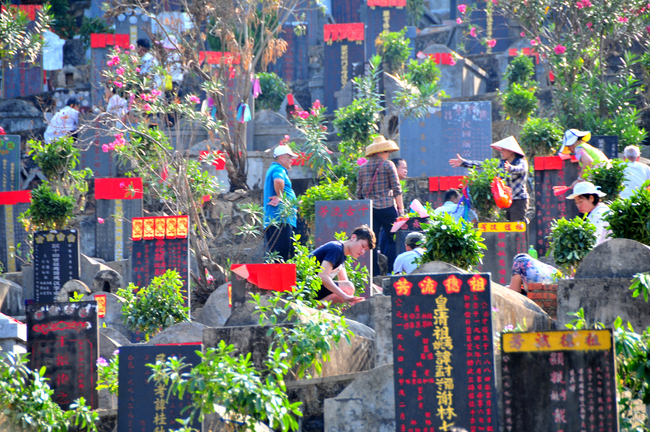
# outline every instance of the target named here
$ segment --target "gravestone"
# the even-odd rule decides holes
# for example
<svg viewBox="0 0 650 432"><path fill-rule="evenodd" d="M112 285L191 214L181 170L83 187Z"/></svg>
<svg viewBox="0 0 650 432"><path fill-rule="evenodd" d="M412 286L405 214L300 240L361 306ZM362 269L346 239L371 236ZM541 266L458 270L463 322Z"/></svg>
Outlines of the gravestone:
<svg viewBox="0 0 650 432"><path fill-rule="evenodd" d="M96 120L81 132L80 141L84 148L81 152L79 165L80 169L90 168L93 172L93 177L98 178L115 177L117 174L117 160L115 152L112 151L104 152L102 146L109 145L116 139L114 135L109 134L107 126Z"/></svg>
<svg viewBox="0 0 650 432"><path fill-rule="evenodd" d="M545 256L549 247L549 241L546 237L550 234L552 221L562 218L572 219L579 215L573 200L567 200L566 197L571 194L571 190L560 196L554 196L553 186L569 185L578 177L578 164L568 159L563 161L559 156L551 157L535 157L535 216L530 222L531 241L540 256Z"/></svg>
<svg viewBox="0 0 650 432"><path fill-rule="evenodd" d="M343 89L355 75L355 68L365 63L365 36L364 23L329 24L324 25L324 63L327 67L327 72L324 77L324 104L329 115L339 108L336 93Z"/></svg>
<svg viewBox="0 0 650 432"><path fill-rule="evenodd" d="M520 253L526 253L529 247L527 240L527 228L525 222L489 222L478 224L478 229L482 232L482 236L487 249L482 260L482 264L478 265L477 269L482 272L490 272L494 281L502 285L506 285L511 280L512 274L512 264L515 256Z"/></svg>
<svg viewBox="0 0 650 432"><path fill-rule="evenodd" d="M585 431L589 430L618 431L616 376L612 331L608 329L525 333L504 333L501 338L503 403L505 431Z"/></svg>
<svg viewBox="0 0 650 432"><path fill-rule="evenodd" d="M600 136L592 135L591 139L589 140L589 144L597 148L603 152L610 160L618 158L618 152L619 136Z"/></svg>
<svg viewBox="0 0 650 432"><path fill-rule="evenodd" d="M361 13L362 3L365 0L331 0L331 3L329 12L334 20L335 23L354 23L362 21Z"/></svg>
<svg viewBox="0 0 650 432"><path fill-rule="evenodd" d="M429 177L429 192L427 196L427 202L435 209L441 206L445 203L444 198L446 192L450 189L455 189L461 192L462 186L461 181L464 176L438 176L434 177Z"/></svg>
<svg viewBox="0 0 650 432"><path fill-rule="evenodd" d="M337 232L345 232L349 238L354 229L361 225L367 224L372 231L372 200L340 200L338 201L317 201L315 205L315 248L319 247L326 243L335 240L334 234ZM373 272L372 265L372 255L373 251L370 250L356 261L367 268L369 273L369 279L368 283L370 284ZM364 288L364 297L372 296L368 287L372 285L367 285Z"/></svg>
<svg viewBox="0 0 650 432"><path fill-rule="evenodd" d="M440 107L430 108L430 113L421 118L412 118L404 119L400 129L400 156L407 161L410 173L419 177L446 176L457 176L467 174L467 168L455 168L449 165L449 160L455 158L458 153L465 159L480 161L491 158L492 129L491 106L490 100L480 102L442 102Z"/></svg>
<svg viewBox="0 0 650 432"><path fill-rule="evenodd" d="M123 10L122 14L118 15L114 21L116 33L129 35L129 43L134 46L137 46L137 40L141 38L150 39L152 23L149 17L138 8L135 9Z"/></svg>
<svg viewBox="0 0 650 432"><path fill-rule="evenodd" d="M307 28L303 34L298 35L295 31L296 26L292 23L285 23L282 28L282 32L280 36L287 44L287 50L276 62L269 65L269 72L274 72L286 82L291 83L298 80L309 80L309 54L308 37L309 29ZM310 28L310 23L306 25Z"/></svg>
<svg viewBox="0 0 650 432"><path fill-rule="evenodd" d="M180 424L175 420L188 417L191 411L181 412L184 407L191 405L191 394L187 391L181 400L176 396L171 396L167 398L169 386L149 379L152 374L151 368L146 364L154 364L158 361L165 361L171 357L184 358L184 363L196 366L202 361L195 351L201 351L202 345L198 344L139 346L121 346L120 351L120 361L118 377L119 385L118 399L117 430L124 431L135 430L146 432L166 431L179 428ZM200 429L200 422L195 418L193 423L187 426Z"/></svg>
<svg viewBox="0 0 650 432"><path fill-rule="evenodd" d="M142 197L143 187L141 178L111 178L107 179L95 179L95 191L97 223L95 232L96 240L96 256L106 261L117 261L129 258L132 244L130 234L132 229L131 220L142 216Z"/></svg>
<svg viewBox="0 0 650 432"><path fill-rule="evenodd" d="M96 301L89 302L32 304L26 305L28 336L28 350L30 354L29 368L37 372L42 367L46 366L45 378L49 379L48 383L54 391L53 400L66 410L75 399L83 396L92 409L98 408L98 396L96 386L99 330Z"/></svg>
<svg viewBox="0 0 650 432"><path fill-rule="evenodd" d="M0 236L0 261L3 271L13 272L21 270L23 261L19 258L25 259L29 250L27 242L27 234L20 220L20 214L24 212L29 208L31 201L31 191L0 192L0 232L4 233L3 238Z"/></svg>
<svg viewBox="0 0 650 432"><path fill-rule="evenodd" d="M396 276L390 277L390 290L392 309L392 332L395 386L395 414L397 431L417 430L428 431L448 430L451 425L473 431L476 424L497 432L498 410L495 379L490 279L488 274L439 274Z"/></svg>
<svg viewBox="0 0 650 432"><path fill-rule="evenodd" d="M395 237L396 245L396 252L398 255L406 251L405 244L406 237L413 232L423 232L422 223L430 223L430 218L417 218L410 218L399 230L394 233Z"/></svg>
<svg viewBox="0 0 650 432"><path fill-rule="evenodd" d="M1 178L0 185L0 192L16 191L20 189L20 165L21 147L19 135L0 135L0 174Z"/></svg>
<svg viewBox="0 0 650 432"><path fill-rule="evenodd" d="M369 58L377 53L375 42L377 38L383 31L398 32L407 27L407 23L406 0L364 0L361 9L361 21L367 24L367 40L371 42L366 45L366 53L365 57Z"/></svg>
<svg viewBox="0 0 650 432"><path fill-rule="evenodd" d="M132 266L132 272L131 279L136 286L141 287L149 286L154 277L161 276L168 270L174 270L178 272L183 282L182 293L187 302L186 306L190 306L189 277L189 247L188 242L189 216L170 216L168 217L157 217L133 218L132 223L132 252L131 256Z"/></svg>
<svg viewBox="0 0 650 432"><path fill-rule="evenodd" d="M491 50L492 53L497 53L504 52L512 43L510 34L511 29L506 18L497 12L497 8L493 7L492 16L489 18L486 13L486 9L493 0L479 0L472 6L475 8L472 12L471 17L471 24L479 29L484 29L486 37L490 36L490 38L496 40L496 44ZM487 52L487 47L481 44L478 38L466 37L465 42L466 54L479 54ZM491 22L491 31L488 35L488 23Z"/></svg>
<svg viewBox="0 0 650 432"><path fill-rule="evenodd" d="M90 82L92 83L91 94L91 103L95 106L104 106L106 102L104 98L105 94L104 79L101 73L108 68L107 64L109 51L117 46L123 49L129 49L130 41L130 36L127 34L113 34L94 33L90 34L91 60ZM91 5L91 10L94 8Z"/></svg>
<svg viewBox="0 0 650 432"><path fill-rule="evenodd" d="M59 290L66 282L72 279L80 279L79 236L77 230L52 230L34 232L34 303L51 303L55 302Z"/></svg>
<svg viewBox="0 0 650 432"><path fill-rule="evenodd" d="M12 68L4 67L2 70L2 78L1 82L4 88L3 95L5 99L11 99L43 93L43 85L44 81L43 77L42 58L40 55L33 64L24 62L14 63Z"/></svg>

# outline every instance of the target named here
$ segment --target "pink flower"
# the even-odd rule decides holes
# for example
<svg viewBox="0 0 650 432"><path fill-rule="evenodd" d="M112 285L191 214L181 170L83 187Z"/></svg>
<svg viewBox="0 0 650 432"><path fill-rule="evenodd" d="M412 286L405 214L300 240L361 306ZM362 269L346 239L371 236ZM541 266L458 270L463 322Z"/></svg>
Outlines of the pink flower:
<svg viewBox="0 0 650 432"><path fill-rule="evenodd" d="M151 94L154 98L158 96L162 95L162 91L156 90L155 89L151 91Z"/></svg>
<svg viewBox="0 0 650 432"><path fill-rule="evenodd" d="M122 75L123 75L125 71L124 68L121 67L116 70L116 73L121 76Z"/></svg>
<svg viewBox="0 0 650 432"><path fill-rule="evenodd" d="M116 87L121 88L123 87L123 83L118 81L115 81L114 84Z"/></svg>
<svg viewBox="0 0 650 432"><path fill-rule="evenodd" d="M462 22L463 22L461 18L457 18L456 20L457 24L462 24Z"/></svg>
<svg viewBox="0 0 650 432"><path fill-rule="evenodd" d="M113 56L111 60L112 61L114 65L116 65L120 63L120 60L119 56Z"/></svg>
<svg viewBox="0 0 650 432"><path fill-rule="evenodd" d="M576 6L578 9L582 9L584 6L582 2L580 1L579 0L576 4Z"/></svg>
<svg viewBox="0 0 650 432"><path fill-rule="evenodd" d="M532 39L531 41L530 39L530 44L534 46L538 44L537 40L536 39Z"/></svg>
<svg viewBox="0 0 650 432"><path fill-rule="evenodd" d="M120 147L124 146L126 143L122 133L120 133L115 135L115 141L111 142L109 146L110 149L113 150Z"/></svg>
<svg viewBox="0 0 650 432"><path fill-rule="evenodd" d="M590 0L582 0L582 4L584 8L587 8L593 6Z"/></svg>
<svg viewBox="0 0 650 432"><path fill-rule="evenodd" d="M152 107L147 103L146 103L142 106L142 110L146 112L148 112L152 111Z"/></svg>
<svg viewBox="0 0 650 432"><path fill-rule="evenodd" d="M319 110L322 106L322 105L318 99L317 100L316 99L312 105L312 108L315 110Z"/></svg>
<svg viewBox="0 0 650 432"><path fill-rule="evenodd" d="M558 55L564 54L566 51L566 47L562 45L558 44L554 49L555 54Z"/></svg>
<svg viewBox="0 0 650 432"><path fill-rule="evenodd" d="M492 0L493 4L496 5L498 4L497 0Z"/></svg>
<svg viewBox="0 0 650 432"><path fill-rule="evenodd" d="M136 73L140 73L141 69L138 67L135 69Z"/></svg>
<svg viewBox="0 0 650 432"><path fill-rule="evenodd" d="M520 34L520 37L525 37L525 32L522 31Z"/></svg>
<svg viewBox="0 0 650 432"><path fill-rule="evenodd" d="M108 145L107 144L103 144L102 147L103 152L108 153L110 149Z"/></svg>
<svg viewBox="0 0 650 432"><path fill-rule="evenodd" d="M475 37L477 37L476 32L476 27L472 27L470 30L470 36Z"/></svg>
<svg viewBox="0 0 650 432"><path fill-rule="evenodd" d="M327 132L327 126L323 125L321 127L321 131L325 132L326 130Z"/></svg>
<svg viewBox="0 0 650 432"><path fill-rule="evenodd" d="M115 50L115 51L119 53L120 51L121 53L121 50L118 45L117 47L116 45Z"/></svg>
<svg viewBox="0 0 650 432"><path fill-rule="evenodd" d="M453 57L452 56L449 62L450 65L453 66L456 64L456 59Z"/></svg>
<svg viewBox="0 0 650 432"><path fill-rule="evenodd" d="M467 6L464 4L460 4L459 6L458 4L458 9L461 14L465 14Z"/></svg>
<svg viewBox="0 0 650 432"><path fill-rule="evenodd" d="M194 95L190 95L188 98L190 102L192 102L196 104L200 103L200 99L196 96Z"/></svg>
<svg viewBox="0 0 650 432"><path fill-rule="evenodd" d="M618 17L618 21L622 23L627 23L629 19L626 17Z"/></svg>
<svg viewBox="0 0 650 432"><path fill-rule="evenodd" d="M358 157L357 164L360 166L366 163L367 161L368 160L362 157L360 157L359 159Z"/></svg>
<svg viewBox="0 0 650 432"><path fill-rule="evenodd" d="M284 135L284 140L288 141L290 140L290 136L288 135Z"/></svg>
<svg viewBox="0 0 650 432"><path fill-rule="evenodd" d="M97 366L103 367L107 367L108 365L108 364L107 360L102 357L99 357L96 362Z"/></svg>
<svg viewBox="0 0 650 432"><path fill-rule="evenodd" d="M105 222L106 221L102 218L98 217L97 220L99 224L104 224Z"/></svg>
<svg viewBox="0 0 650 432"><path fill-rule="evenodd" d="M309 113L306 111L302 111L298 113L299 117L303 119L307 119L309 117Z"/></svg>
<svg viewBox="0 0 650 432"><path fill-rule="evenodd" d="M587 27L591 29L593 25L591 22L588 22L586 25Z"/></svg>
<svg viewBox="0 0 650 432"><path fill-rule="evenodd" d="M650 34L650 26L647 26L646 28L646 32L647 30Z"/></svg>
<svg viewBox="0 0 650 432"><path fill-rule="evenodd" d="M127 186L126 185L124 182L121 182L119 185L120 188L123 189Z"/></svg>
<svg viewBox="0 0 650 432"><path fill-rule="evenodd" d="M486 40L487 45L491 48L492 48L496 45L497 41L494 39L490 39Z"/></svg>
<svg viewBox="0 0 650 432"><path fill-rule="evenodd" d="M234 68L232 67L230 67L229 72L229 77L230 79L234 79L235 77L236 72Z"/></svg>
<svg viewBox="0 0 650 432"><path fill-rule="evenodd" d="M129 47L131 50L135 50L135 46L131 44Z"/></svg>
<svg viewBox="0 0 650 432"><path fill-rule="evenodd" d="M114 64L112 60L110 60L107 62L107 66L111 67L115 65Z"/></svg>

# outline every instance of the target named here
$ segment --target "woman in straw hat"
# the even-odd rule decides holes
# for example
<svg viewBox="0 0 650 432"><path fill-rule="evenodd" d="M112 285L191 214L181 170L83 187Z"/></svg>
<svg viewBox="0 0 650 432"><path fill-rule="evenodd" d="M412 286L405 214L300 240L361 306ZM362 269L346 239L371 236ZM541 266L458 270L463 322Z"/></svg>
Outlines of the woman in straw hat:
<svg viewBox="0 0 650 432"><path fill-rule="evenodd" d="M509 173L509 177L505 178L506 185L511 188L513 201L511 207L506 210L506 216L509 221L525 221L525 217L528 207L529 196L526 187L528 172L528 163L523 151L514 137L511 136L490 145L499 151L501 156L501 160L499 166L504 172ZM449 160L450 165L454 167L480 167L482 162L465 160L457 153L457 158Z"/></svg>
<svg viewBox="0 0 650 432"><path fill-rule="evenodd" d="M386 233L390 233L393 224L399 215L404 213L402 191L395 165L388 158L390 153L400 150L395 141L387 140L381 135L374 138L372 143L366 149L367 162L359 168L357 187L357 199L373 199L373 231L378 239L382 226ZM382 250L388 259L388 273L392 273L396 252L394 236L388 234L388 247L386 251ZM373 253L373 276L379 275L379 267L377 261L377 254Z"/></svg>
<svg viewBox="0 0 650 432"><path fill-rule="evenodd" d="M573 182L571 186L577 185L577 183L586 179L586 168L597 165L602 164L610 165L609 159L605 156L603 152L596 148L588 144L591 137L591 133L587 131L580 131L576 129L570 129L565 132L563 139L563 144L559 153L564 154L574 154L580 166L578 175L578 179Z"/></svg>

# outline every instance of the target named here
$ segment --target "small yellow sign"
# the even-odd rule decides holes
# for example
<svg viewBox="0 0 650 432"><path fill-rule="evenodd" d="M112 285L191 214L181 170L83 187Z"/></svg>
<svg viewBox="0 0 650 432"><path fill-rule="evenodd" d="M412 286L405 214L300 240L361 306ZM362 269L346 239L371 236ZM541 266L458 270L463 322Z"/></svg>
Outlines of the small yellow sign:
<svg viewBox="0 0 650 432"><path fill-rule="evenodd" d="M478 224L479 231L488 232L526 232L526 222L484 222Z"/></svg>
<svg viewBox="0 0 650 432"><path fill-rule="evenodd" d="M578 330L576 331L553 331L545 332L505 333L502 340L503 346L503 351L507 353L522 352L561 351L565 351L569 350L580 351L601 350L606 351L612 348L611 333L609 330Z"/></svg>

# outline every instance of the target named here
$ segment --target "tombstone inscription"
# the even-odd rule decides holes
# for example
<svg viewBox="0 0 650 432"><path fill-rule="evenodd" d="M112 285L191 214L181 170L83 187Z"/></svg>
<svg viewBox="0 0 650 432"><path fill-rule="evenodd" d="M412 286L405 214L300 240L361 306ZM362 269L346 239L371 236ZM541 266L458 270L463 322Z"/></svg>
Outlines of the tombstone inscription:
<svg viewBox="0 0 650 432"><path fill-rule="evenodd" d="M29 208L31 201L31 191L28 190L24 191L0 192L0 229L3 229L4 235L4 239L0 238L0 263L4 271L12 272L19 271L22 267L22 262L20 258L26 256L28 251L27 234L20 220L20 215Z"/></svg>
<svg viewBox="0 0 650 432"><path fill-rule="evenodd" d="M54 303L59 290L68 280L80 278L79 236L77 230L52 230L34 232L34 303Z"/></svg>
<svg viewBox="0 0 650 432"><path fill-rule="evenodd" d="M385 31L392 32L399 32L407 26L407 21L406 0L365 0L362 9L362 15L366 15L367 19L361 21L367 22L367 36L369 41L375 41L380 34ZM377 51L375 43L371 43L366 46L366 58L369 58L377 53Z"/></svg>
<svg viewBox="0 0 650 432"><path fill-rule="evenodd" d="M501 338L502 356L502 381L505 431L584 431L593 430L613 432L618 430L618 422L613 340L611 329L603 330L580 330L527 333L504 333Z"/></svg>
<svg viewBox="0 0 650 432"><path fill-rule="evenodd" d="M395 393L396 432L430 432L448 430L452 426L465 428L469 431L478 431L477 424L486 430L497 431L498 409L496 395L491 309L491 294L489 274L443 274L392 276L390 290L392 309L392 323Z"/></svg>
<svg viewBox="0 0 650 432"><path fill-rule="evenodd" d="M0 192L15 191L20 190L20 167L21 141L19 135L0 135L0 174L1 178L0 185Z"/></svg>
<svg viewBox="0 0 650 432"><path fill-rule="evenodd" d="M118 398L118 431L124 431L153 432L179 429L180 425L176 420L189 417L189 411L181 413L182 408L191 405L191 395L187 391L181 400L176 396L167 397L169 386L164 384L148 380L152 373L151 368L146 364L154 364L158 361L165 361L172 357L185 358L184 363L196 366L202 361L196 352L201 350L203 345L199 344L182 344L146 346L124 346L120 348L120 360L118 376L119 387ZM200 429L200 422L195 418L193 423L188 426Z"/></svg>
<svg viewBox="0 0 650 432"><path fill-rule="evenodd" d="M42 367L46 367L45 377L49 379L49 385L54 391L53 400L64 409L68 409L70 404L80 397L84 397L93 410L99 405L96 387L97 368L96 363L99 351L98 342L99 335L96 302L88 302L33 304L26 305L28 337L27 345L30 356L30 369L37 371Z"/></svg>
<svg viewBox="0 0 650 432"><path fill-rule="evenodd" d="M593 135L590 140L589 144L601 150L610 160L618 158L618 152L619 136L599 136Z"/></svg>
<svg viewBox="0 0 650 432"><path fill-rule="evenodd" d="M477 267L480 272L490 272L494 281L504 286L512 278L512 264L515 256L520 253L526 253L528 249L526 222L488 222L478 224L478 229L482 232L482 236L487 249L484 255L482 264Z"/></svg>
<svg viewBox="0 0 650 432"><path fill-rule="evenodd" d="M328 70L324 77L324 90L325 96L323 102L327 109L327 113L331 114L339 108L335 93L340 91L354 76L354 68L365 61L365 27L363 23L348 23L344 24L330 24L324 25L324 62Z"/></svg>
<svg viewBox="0 0 650 432"><path fill-rule="evenodd" d="M98 121L94 121L89 127L83 129L80 140L85 147L80 156L80 169L90 168L93 172L93 177L97 178L108 177L115 177L117 174L117 160L114 152L104 152L102 146L111 144L115 140L115 136L108 134L108 127L102 124Z"/></svg>

